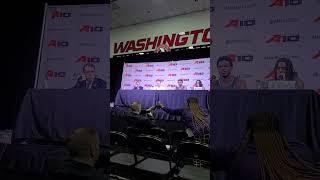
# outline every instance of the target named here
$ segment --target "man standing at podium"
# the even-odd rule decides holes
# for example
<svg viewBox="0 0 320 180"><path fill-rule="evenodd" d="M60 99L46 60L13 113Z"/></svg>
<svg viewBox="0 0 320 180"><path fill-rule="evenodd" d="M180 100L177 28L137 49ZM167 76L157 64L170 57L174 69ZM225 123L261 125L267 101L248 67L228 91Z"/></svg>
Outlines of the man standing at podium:
<svg viewBox="0 0 320 180"><path fill-rule="evenodd" d="M96 77L95 71L95 67L92 63L88 63L83 66L83 74L82 76L78 78L76 85L75 84L74 88L84 88L91 89L106 88L106 83L105 81L101 79Z"/></svg>

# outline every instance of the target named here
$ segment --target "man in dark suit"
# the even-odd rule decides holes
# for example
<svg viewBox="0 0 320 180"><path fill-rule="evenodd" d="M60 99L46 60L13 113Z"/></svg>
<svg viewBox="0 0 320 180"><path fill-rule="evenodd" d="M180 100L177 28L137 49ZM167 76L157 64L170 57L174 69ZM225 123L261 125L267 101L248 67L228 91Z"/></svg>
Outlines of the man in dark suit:
<svg viewBox="0 0 320 180"><path fill-rule="evenodd" d="M91 89L106 88L106 83L105 81L101 79L96 77L95 72L95 67L92 63L88 63L83 66L83 71L84 77L81 76L77 81L76 86L75 84L74 88L84 88Z"/></svg>

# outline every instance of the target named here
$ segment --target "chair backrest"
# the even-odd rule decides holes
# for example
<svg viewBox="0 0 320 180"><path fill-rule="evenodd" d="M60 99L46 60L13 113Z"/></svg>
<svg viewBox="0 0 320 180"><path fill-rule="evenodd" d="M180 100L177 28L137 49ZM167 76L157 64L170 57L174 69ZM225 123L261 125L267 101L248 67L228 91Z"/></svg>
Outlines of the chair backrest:
<svg viewBox="0 0 320 180"><path fill-rule="evenodd" d="M171 133L171 140L173 145L177 145L182 141L188 138L188 135L185 130L177 130Z"/></svg>
<svg viewBox="0 0 320 180"><path fill-rule="evenodd" d="M138 128L130 126L126 127L125 131L128 136L130 137L134 137L138 136L141 132Z"/></svg>
<svg viewBox="0 0 320 180"><path fill-rule="evenodd" d="M109 132L110 134L110 140L111 146L116 147L128 147L128 137L125 133L117 131L111 131Z"/></svg>
<svg viewBox="0 0 320 180"><path fill-rule="evenodd" d="M199 142L191 141L184 141L177 145L177 154L182 157L183 157L183 159L193 160L198 159L196 160L201 160L209 162L210 160L210 151L209 146L210 145Z"/></svg>
<svg viewBox="0 0 320 180"><path fill-rule="evenodd" d="M139 148L139 152L143 155L144 155L155 158L163 159L167 160L170 156L169 152L167 149L165 144L161 138L155 136L142 134L137 137L136 141Z"/></svg>
<svg viewBox="0 0 320 180"><path fill-rule="evenodd" d="M165 129L158 127L154 127L150 129L149 129L147 133L153 136L155 136L161 138L165 140L169 140L169 137L167 131Z"/></svg>

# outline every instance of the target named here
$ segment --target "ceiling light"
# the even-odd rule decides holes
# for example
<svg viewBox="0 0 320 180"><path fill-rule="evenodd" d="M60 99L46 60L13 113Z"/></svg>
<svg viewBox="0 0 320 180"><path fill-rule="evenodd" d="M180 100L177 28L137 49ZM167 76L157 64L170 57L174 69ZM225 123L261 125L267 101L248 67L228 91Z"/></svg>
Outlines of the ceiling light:
<svg viewBox="0 0 320 180"><path fill-rule="evenodd" d="M195 47L192 46L188 47L188 49L195 49L193 48Z"/></svg>
<svg viewBox="0 0 320 180"><path fill-rule="evenodd" d="M142 52L138 53L141 55L144 55L144 53Z"/></svg>

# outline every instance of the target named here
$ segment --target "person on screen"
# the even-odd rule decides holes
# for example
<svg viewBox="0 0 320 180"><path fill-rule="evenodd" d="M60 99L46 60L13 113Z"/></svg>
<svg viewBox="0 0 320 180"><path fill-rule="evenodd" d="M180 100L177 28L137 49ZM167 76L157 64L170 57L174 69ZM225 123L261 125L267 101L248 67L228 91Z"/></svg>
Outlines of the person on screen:
<svg viewBox="0 0 320 180"><path fill-rule="evenodd" d="M156 126L155 119L154 121L153 113L156 107L154 106L151 107L145 110L143 110L141 106L143 106L138 102L133 102L130 107L131 110L128 115L127 122L131 125L138 128L143 129L148 129L152 127Z"/></svg>
<svg viewBox="0 0 320 180"><path fill-rule="evenodd" d="M83 66L83 72L84 76L79 77L74 87L75 88L84 88L91 89L106 88L106 83L105 81L101 79L96 77L95 71L95 67L92 63L88 63Z"/></svg>
<svg viewBox="0 0 320 180"><path fill-rule="evenodd" d="M197 140L204 143L208 143L209 141L209 124L210 118L207 111L203 108L201 108L196 97L189 97L187 100L187 107L182 109L169 109L159 102L157 103L156 107L161 109L170 114L183 116L182 117L183 121L185 125L186 131L189 136L189 137L193 137Z"/></svg>
<svg viewBox="0 0 320 180"><path fill-rule="evenodd" d="M143 90L143 88L144 87L140 86L140 81L138 80L134 80L134 86L133 90Z"/></svg>
<svg viewBox="0 0 320 180"><path fill-rule="evenodd" d="M152 89L153 90L165 90L165 88L162 84L162 81L159 79L158 79L155 81L156 83Z"/></svg>
<svg viewBox="0 0 320 180"><path fill-rule="evenodd" d="M192 90L205 90L204 86L203 85L201 80L196 80L196 81L193 87L192 86Z"/></svg>
<svg viewBox="0 0 320 180"><path fill-rule="evenodd" d="M297 89L303 89L304 87L304 83L298 76L297 72L294 71L294 68L292 63L290 59L284 58L279 58L275 64L274 69L273 68L274 75L268 80L281 81L296 81L296 85L295 83Z"/></svg>
<svg viewBox="0 0 320 180"><path fill-rule="evenodd" d="M220 76L218 80L212 80L212 83L211 88L214 89L247 89L247 86L245 81L236 76L232 75L233 65L232 59L230 57L226 56L221 56L217 61L217 68Z"/></svg>
<svg viewBox="0 0 320 180"><path fill-rule="evenodd" d="M72 131L71 135L67 139L66 146L70 153L71 158L64 161L62 165L56 169L52 170L52 177L55 177L55 179L64 179L64 177L85 179L100 180L106 180L109 178L95 169L95 164L99 158L100 153L99 142L99 138L97 133L94 128L79 128Z"/></svg>
<svg viewBox="0 0 320 180"><path fill-rule="evenodd" d="M176 90L186 90L187 88L187 87L183 85L183 81L184 80L180 79L178 81L178 86L176 86Z"/></svg>

